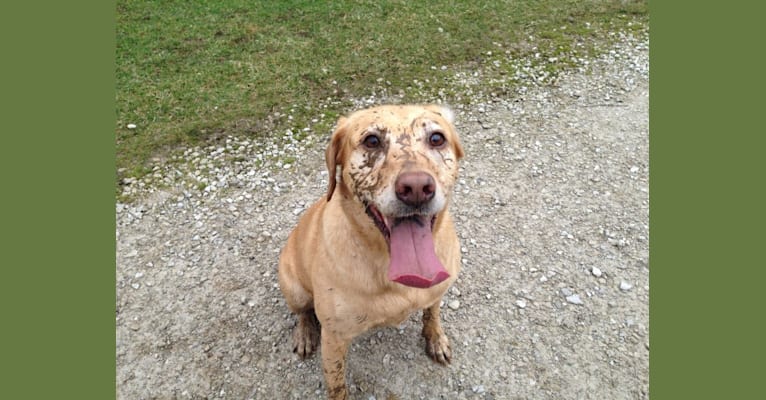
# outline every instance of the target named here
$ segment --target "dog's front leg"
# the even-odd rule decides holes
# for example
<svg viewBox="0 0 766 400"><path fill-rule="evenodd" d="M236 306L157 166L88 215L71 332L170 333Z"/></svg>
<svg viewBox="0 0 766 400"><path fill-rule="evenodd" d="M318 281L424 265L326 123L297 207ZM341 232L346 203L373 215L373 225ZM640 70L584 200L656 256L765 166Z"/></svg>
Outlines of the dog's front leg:
<svg viewBox="0 0 766 400"><path fill-rule="evenodd" d="M435 304L423 310L423 315L422 319L423 323L422 335L425 339L426 343L426 353L435 361L443 365L450 364L452 355L450 343L440 323L440 304L438 300Z"/></svg>
<svg viewBox="0 0 766 400"><path fill-rule="evenodd" d="M332 400L344 400L348 398L348 394L345 379L345 365L347 352L350 341L344 339L335 334L330 330L323 326L321 336L321 349L323 370L328 392L328 398Z"/></svg>

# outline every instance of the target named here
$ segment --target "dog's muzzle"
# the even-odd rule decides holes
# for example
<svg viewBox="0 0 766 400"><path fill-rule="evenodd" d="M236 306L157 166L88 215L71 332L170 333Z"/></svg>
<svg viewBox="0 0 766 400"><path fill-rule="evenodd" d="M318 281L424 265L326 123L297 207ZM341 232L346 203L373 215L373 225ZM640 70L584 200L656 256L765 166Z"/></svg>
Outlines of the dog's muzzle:
<svg viewBox="0 0 766 400"><path fill-rule="evenodd" d="M433 231L436 215L423 212L428 209L436 191L436 185L433 177L425 172L404 172L397 177L395 183L396 198L401 202L399 215L390 216L382 214L375 205L368 205L365 210L388 243L390 260L388 275L389 279L407 286L426 288L433 286L449 278L449 274L434 252Z"/></svg>

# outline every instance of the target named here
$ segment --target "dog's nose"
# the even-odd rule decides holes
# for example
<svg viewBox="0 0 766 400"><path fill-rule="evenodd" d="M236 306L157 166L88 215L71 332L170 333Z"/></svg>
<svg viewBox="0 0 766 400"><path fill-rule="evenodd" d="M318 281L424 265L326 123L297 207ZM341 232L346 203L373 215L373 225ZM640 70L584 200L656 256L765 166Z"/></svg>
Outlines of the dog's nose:
<svg viewBox="0 0 766 400"><path fill-rule="evenodd" d="M404 203L411 206L419 206L424 204L431 200L434 196L435 190L435 182L432 176L423 172L403 172L397 178L395 184L395 190L397 198Z"/></svg>

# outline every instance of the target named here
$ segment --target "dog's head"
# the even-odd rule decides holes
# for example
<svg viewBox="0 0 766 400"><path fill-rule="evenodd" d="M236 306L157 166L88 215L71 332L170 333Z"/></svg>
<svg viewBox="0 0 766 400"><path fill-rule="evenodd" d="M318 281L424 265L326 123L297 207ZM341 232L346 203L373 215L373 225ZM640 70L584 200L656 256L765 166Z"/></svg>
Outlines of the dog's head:
<svg viewBox="0 0 766 400"><path fill-rule="evenodd" d="M392 261L403 254L397 251L402 245L419 249L418 239L432 240L431 234L437 215L446 207L458 173L458 162L463 156L463 151L453 125L453 112L447 108L435 105L419 106L405 106L393 105L372 108L355 112L347 117L341 117L326 152L326 158L329 175L328 202L336 192L336 185L341 195L359 202L390 246ZM403 263L420 262L420 253L407 253L406 257L414 258ZM426 283L401 282L412 286L428 286L435 284L430 280ZM339 183L336 177L337 166L341 169ZM410 244L400 244L405 240Z"/></svg>

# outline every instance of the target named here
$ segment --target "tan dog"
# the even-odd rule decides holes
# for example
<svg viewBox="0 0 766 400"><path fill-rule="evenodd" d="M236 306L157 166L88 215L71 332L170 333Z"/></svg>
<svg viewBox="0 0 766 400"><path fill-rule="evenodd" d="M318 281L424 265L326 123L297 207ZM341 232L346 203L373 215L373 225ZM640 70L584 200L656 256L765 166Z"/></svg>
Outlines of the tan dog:
<svg viewBox="0 0 766 400"><path fill-rule="evenodd" d="M317 349L321 335L322 361L329 397L333 399L346 399L345 360L348 347L354 337L374 327L401 324L414 310L423 309L423 330L427 352L437 363L448 364L451 358L451 347L440 323L440 302L443 295L456 278L460 267L459 243L447 207L458 172L458 161L464 154L452 123L452 111L438 106L383 106L355 112L346 118L341 117L326 152L329 181L328 193L304 213L281 254L279 265L279 283L289 308L299 318L293 335L294 351L304 358ZM340 179L336 178L336 167L340 167Z"/></svg>

